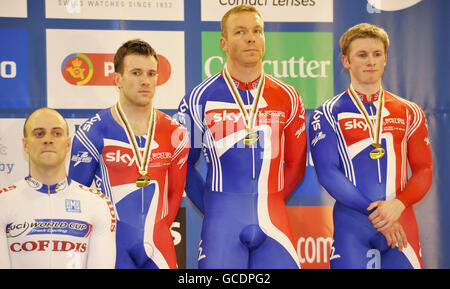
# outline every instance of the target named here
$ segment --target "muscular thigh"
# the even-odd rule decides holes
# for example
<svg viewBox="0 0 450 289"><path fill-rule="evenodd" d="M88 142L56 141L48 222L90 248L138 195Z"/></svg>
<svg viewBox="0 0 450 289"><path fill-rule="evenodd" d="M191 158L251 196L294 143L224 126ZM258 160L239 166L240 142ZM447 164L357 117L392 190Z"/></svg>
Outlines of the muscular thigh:
<svg viewBox="0 0 450 289"><path fill-rule="evenodd" d="M204 219L202 230L201 239L199 247L199 261L198 265L200 269L213 268L233 269L238 268L247 268L248 264L248 249L240 242L239 233L242 227L235 224L230 226L219 220Z"/></svg>
<svg viewBox="0 0 450 289"><path fill-rule="evenodd" d="M267 237L263 243L255 250L251 251L250 255L250 259L249 268L252 269L299 269L299 268L296 262L289 253L287 249L283 247L280 243L269 237Z"/></svg>
<svg viewBox="0 0 450 289"><path fill-rule="evenodd" d="M334 229L334 239L330 259L330 268L358 268L362 269L380 266L379 257L379 251L374 249L371 243L372 237L378 233L373 227L367 217L355 211L343 206L336 204L333 211Z"/></svg>

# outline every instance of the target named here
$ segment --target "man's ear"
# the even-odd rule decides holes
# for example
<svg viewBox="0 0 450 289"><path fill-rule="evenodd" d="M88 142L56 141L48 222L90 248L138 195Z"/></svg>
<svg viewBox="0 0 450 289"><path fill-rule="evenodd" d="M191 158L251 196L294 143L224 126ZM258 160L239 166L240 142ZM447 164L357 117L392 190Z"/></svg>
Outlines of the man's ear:
<svg viewBox="0 0 450 289"><path fill-rule="evenodd" d="M28 144L25 137L23 138L22 139L23 149L26 154L28 155L29 150L28 145Z"/></svg>
<svg viewBox="0 0 450 289"><path fill-rule="evenodd" d="M66 139L67 145L67 152L70 152L71 148L71 137L69 136L67 136L67 141Z"/></svg>
<svg viewBox="0 0 450 289"><path fill-rule="evenodd" d="M227 40L223 37L221 37L220 40L220 45L222 49L226 54L227 52Z"/></svg>
<svg viewBox="0 0 450 289"><path fill-rule="evenodd" d="M342 65L344 68L348 70L349 68L350 70L350 64L349 59L346 55L342 55L341 59Z"/></svg>
<svg viewBox="0 0 450 289"><path fill-rule="evenodd" d="M120 73L116 72L114 72L114 80L116 85L120 90L121 85L121 81L122 75Z"/></svg>

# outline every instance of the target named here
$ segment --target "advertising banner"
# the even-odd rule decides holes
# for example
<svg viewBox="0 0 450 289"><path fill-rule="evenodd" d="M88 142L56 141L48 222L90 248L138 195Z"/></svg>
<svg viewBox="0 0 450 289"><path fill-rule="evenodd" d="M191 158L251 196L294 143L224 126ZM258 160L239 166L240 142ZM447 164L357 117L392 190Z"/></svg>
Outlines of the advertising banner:
<svg viewBox="0 0 450 289"><path fill-rule="evenodd" d="M119 0L109 1L87 0L45 0L46 12L46 18L75 19L110 19L133 20L151 20L174 21L182 21L184 18L184 0L137 0L129 1Z"/></svg>
<svg viewBox="0 0 450 289"><path fill-rule="evenodd" d="M6 0L0 0L0 17L24 18L28 17L27 16L27 0L18 0L14 1Z"/></svg>
<svg viewBox="0 0 450 289"><path fill-rule="evenodd" d="M128 31L70 30L48 29L46 34L47 38L47 103L49 107L63 109L102 109L113 105L118 99L119 92L114 83L114 69L113 60L116 50L125 42L131 39L141 39L148 42L157 52L161 60L159 70L159 86L156 93L155 106L160 109L175 109L178 105L178 99L169 96L181 96L186 92L183 85L185 72L184 59L184 32L170 31ZM167 36L171 40L164 40Z"/></svg>
<svg viewBox="0 0 450 289"><path fill-rule="evenodd" d="M0 100L3 108L28 108L30 104L29 85L29 76L28 45L27 29L17 28L0 28L0 39L4 39L0 45Z"/></svg>
<svg viewBox="0 0 450 289"><path fill-rule="evenodd" d="M220 21L223 15L230 9L241 4L246 4L254 6L259 10L266 22L333 22L333 0L246 0L242 1L236 0L201 0L202 21Z"/></svg>

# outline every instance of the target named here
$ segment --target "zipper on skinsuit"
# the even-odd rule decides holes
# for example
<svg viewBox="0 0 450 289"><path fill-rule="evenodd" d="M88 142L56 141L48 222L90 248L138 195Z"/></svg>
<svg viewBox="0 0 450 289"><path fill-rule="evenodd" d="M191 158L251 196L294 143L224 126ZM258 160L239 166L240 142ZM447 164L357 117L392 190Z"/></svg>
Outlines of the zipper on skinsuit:
<svg viewBox="0 0 450 289"><path fill-rule="evenodd" d="M47 188L48 195L49 201L49 218L51 226L50 227L50 244L53 244L53 213L52 215L53 208L52 210L51 186L48 185ZM50 268L54 268L52 267L53 255L53 250L50 250L49 267Z"/></svg>
<svg viewBox="0 0 450 289"><path fill-rule="evenodd" d="M254 144L251 144L252 154L252 180L254 180L256 179L255 166L255 149ZM250 104L249 91L248 87L248 83L246 81L245 85L246 89L247 103Z"/></svg>
<svg viewBox="0 0 450 289"><path fill-rule="evenodd" d="M141 187L141 213L140 220L141 218L141 223L144 227L145 222L144 209L144 188L146 187ZM140 149L142 145L142 140L144 143L144 147L146 142L141 139L141 136L138 136L139 145L139 149L138 153L140 153ZM151 144L150 145L151 147Z"/></svg>
<svg viewBox="0 0 450 289"><path fill-rule="evenodd" d="M380 163L380 159L377 159L378 176L379 183L381 184L382 180L381 179L381 172ZM373 103L373 102L370 101L369 104L369 108L373 117L374 113L372 109L372 107L375 107ZM381 144L381 136L380 138L380 146ZM380 125L380 129L381 131L381 127Z"/></svg>

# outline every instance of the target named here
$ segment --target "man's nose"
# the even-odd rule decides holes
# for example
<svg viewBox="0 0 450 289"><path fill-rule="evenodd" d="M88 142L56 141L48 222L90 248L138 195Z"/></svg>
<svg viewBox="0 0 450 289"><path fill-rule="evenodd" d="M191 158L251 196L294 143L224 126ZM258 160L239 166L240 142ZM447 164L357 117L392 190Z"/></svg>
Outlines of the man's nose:
<svg viewBox="0 0 450 289"><path fill-rule="evenodd" d="M51 133L48 133L44 136L43 141L44 139L44 144L53 144L54 142L54 141L53 137Z"/></svg>
<svg viewBox="0 0 450 289"><path fill-rule="evenodd" d="M247 41L248 43L252 43L255 42L256 37L254 37L256 36L252 34L254 33L248 33L247 37Z"/></svg>
<svg viewBox="0 0 450 289"><path fill-rule="evenodd" d="M153 77L154 76L144 75L141 78L141 83L143 86L147 86L150 85L151 81Z"/></svg>
<svg viewBox="0 0 450 289"><path fill-rule="evenodd" d="M375 57L370 55L368 56L368 60L367 64L372 66L375 65L376 61L375 63Z"/></svg>

